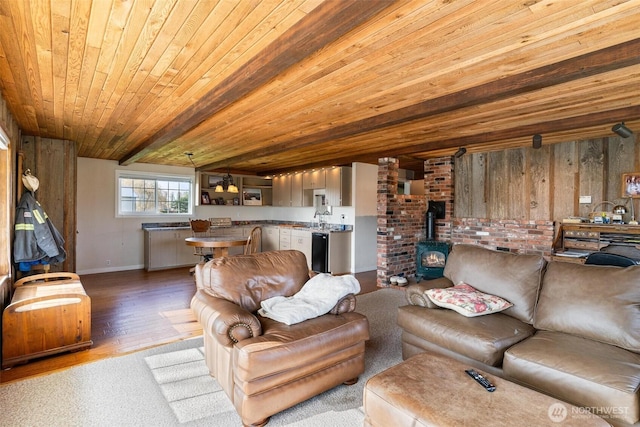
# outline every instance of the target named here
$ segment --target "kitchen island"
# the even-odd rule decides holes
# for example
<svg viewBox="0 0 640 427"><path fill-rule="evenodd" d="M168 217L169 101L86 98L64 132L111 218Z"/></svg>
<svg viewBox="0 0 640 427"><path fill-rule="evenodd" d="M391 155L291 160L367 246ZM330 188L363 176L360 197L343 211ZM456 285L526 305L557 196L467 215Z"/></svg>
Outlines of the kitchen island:
<svg viewBox="0 0 640 427"><path fill-rule="evenodd" d="M255 225L263 228L261 251L288 249L295 249L305 253L311 271L312 267L312 233L323 233L335 235L335 239L330 239L330 266L334 267L336 274L348 273L350 269L351 237L352 230L350 226L346 226L344 231L340 225L326 225L322 228L306 223L278 221L245 221L234 223L229 221L212 221L212 224L226 224L224 225L211 225L211 236L229 236L246 239ZM172 223L143 223L142 227L145 233L144 240L144 258L145 270L149 271L188 266L192 266L199 261L194 255L193 248L185 245L185 239L193 236L188 222L180 223ZM242 246L229 247L228 255L242 254L243 250Z"/></svg>

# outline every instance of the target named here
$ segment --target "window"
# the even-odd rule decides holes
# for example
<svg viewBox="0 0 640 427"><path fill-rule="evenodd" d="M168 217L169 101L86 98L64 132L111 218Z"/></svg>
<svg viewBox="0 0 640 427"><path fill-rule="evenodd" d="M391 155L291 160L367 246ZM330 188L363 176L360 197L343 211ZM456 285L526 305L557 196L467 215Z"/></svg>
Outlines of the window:
<svg viewBox="0 0 640 427"><path fill-rule="evenodd" d="M192 211L193 178L186 176L161 176L152 174L117 171L117 216L179 215L190 215Z"/></svg>

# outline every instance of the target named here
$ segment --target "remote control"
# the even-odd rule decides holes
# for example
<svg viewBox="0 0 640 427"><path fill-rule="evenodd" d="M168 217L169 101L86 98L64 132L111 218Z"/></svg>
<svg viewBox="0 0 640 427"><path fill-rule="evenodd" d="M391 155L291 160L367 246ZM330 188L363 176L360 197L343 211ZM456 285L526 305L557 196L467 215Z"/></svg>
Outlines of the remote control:
<svg viewBox="0 0 640 427"><path fill-rule="evenodd" d="M489 380L473 369L468 369L464 371L470 376L477 382L484 387L487 391L491 392L495 391L496 388Z"/></svg>

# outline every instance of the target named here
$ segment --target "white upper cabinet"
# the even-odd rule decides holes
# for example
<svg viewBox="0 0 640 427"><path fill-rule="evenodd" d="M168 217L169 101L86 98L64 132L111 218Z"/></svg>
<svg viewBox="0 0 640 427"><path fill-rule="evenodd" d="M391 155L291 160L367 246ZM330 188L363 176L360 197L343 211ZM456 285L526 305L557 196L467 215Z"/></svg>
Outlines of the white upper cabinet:
<svg viewBox="0 0 640 427"><path fill-rule="evenodd" d="M326 170L326 204L330 206L351 206L351 181L352 171L351 167L336 167Z"/></svg>
<svg viewBox="0 0 640 427"><path fill-rule="evenodd" d="M325 188L325 172L324 168L323 169L304 172L303 179L303 189L307 190L310 189L321 189Z"/></svg>
<svg viewBox="0 0 640 427"><path fill-rule="evenodd" d="M291 175L283 175L281 176L275 176L273 179L273 206L286 207L291 206Z"/></svg>

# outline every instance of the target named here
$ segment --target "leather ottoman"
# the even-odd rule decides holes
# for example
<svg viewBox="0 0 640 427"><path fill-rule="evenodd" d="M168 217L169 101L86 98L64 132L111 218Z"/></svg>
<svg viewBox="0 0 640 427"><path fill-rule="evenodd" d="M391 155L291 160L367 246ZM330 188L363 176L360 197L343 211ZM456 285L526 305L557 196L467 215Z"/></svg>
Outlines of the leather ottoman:
<svg viewBox="0 0 640 427"><path fill-rule="evenodd" d="M511 426L515 425L548 426L558 422L564 427L609 426L607 422L584 409L579 408L503 379L480 372L496 386L495 392L489 392L464 372L471 367L447 357L430 353L421 353L370 378L366 383L363 396L365 417L364 425L372 427L401 426L459 426L463 425L486 426Z"/></svg>

